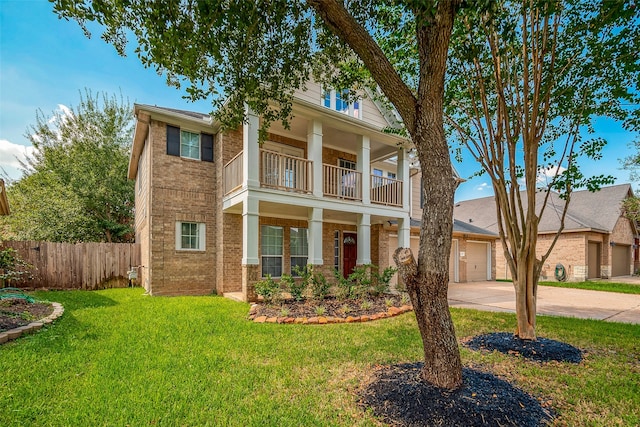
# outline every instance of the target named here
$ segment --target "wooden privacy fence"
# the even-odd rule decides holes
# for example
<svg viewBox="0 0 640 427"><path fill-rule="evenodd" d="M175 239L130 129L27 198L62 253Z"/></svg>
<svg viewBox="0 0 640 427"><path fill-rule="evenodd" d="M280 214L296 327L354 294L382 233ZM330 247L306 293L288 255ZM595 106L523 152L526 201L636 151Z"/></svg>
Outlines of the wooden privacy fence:
<svg viewBox="0 0 640 427"><path fill-rule="evenodd" d="M4 241L0 246L13 248L19 253L20 257L31 265L31 278L21 278L19 282L11 282L11 286L26 288L71 289L82 289L89 290L120 287L126 287L128 283L128 271L134 269L140 265L140 244L116 243L79 243L75 244L32 241Z"/></svg>

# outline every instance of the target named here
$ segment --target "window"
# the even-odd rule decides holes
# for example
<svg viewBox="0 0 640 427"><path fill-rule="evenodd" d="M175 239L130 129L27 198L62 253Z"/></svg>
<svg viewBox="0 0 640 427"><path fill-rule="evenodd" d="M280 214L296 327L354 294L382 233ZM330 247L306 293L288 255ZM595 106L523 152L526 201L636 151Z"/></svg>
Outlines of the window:
<svg viewBox="0 0 640 427"><path fill-rule="evenodd" d="M175 126L167 125L166 148L168 155L200 160L208 162L213 162L213 135L205 133L196 133L181 129Z"/></svg>
<svg viewBox="0 0 640 427"><path fill-rule="evenodd" d="M263 225L261 228L261 253L262 275L264 278L267 274L273 277L281 277L282 273L283 249L283 227Z"/></svg>
<svg viewBox="0 0 640 427"><path fill-rule="evenodd" d="M176 222L176 250L205 251L205 223L183 222Z"/></svg>
<svg viewBox="0 0 640 427"><path fill-rule="evenodd" d="M390 172L388 172L387 175L387 177L392 179L396 179L396 173Z"/></svg>
<svg viewBox="0 0 640 427"><path fill-rule="evenodd" d="M308 264L308 230L305 228L298 228L290 227L290 248L291 270L292 274L294 274L296 265L303 268Z"/></svg>
<svg viewBox="0 0 640 427"><path fill-rule="evenodd" d="M338 162L338 166L342 168L344 168L352 170L356 170L356 162L340 158Z"/></svg>
<svg viewBox="0 0 640 427"><path fill-rule="evenodd" d="M183 157L199 160L200 158L200 147L199 134L183 130L181 132L180 154L182 158Z"/></svg>
<svg viewBox="0 0 640 427"><path fill-rule="evenodd" d="M361 108L362 102L357 99L350 103L348 100L350 96L350 91L346 89L341 91L329 90L324 90L322 97L322 104L326 107L356 118L361 118Z"/></svg>

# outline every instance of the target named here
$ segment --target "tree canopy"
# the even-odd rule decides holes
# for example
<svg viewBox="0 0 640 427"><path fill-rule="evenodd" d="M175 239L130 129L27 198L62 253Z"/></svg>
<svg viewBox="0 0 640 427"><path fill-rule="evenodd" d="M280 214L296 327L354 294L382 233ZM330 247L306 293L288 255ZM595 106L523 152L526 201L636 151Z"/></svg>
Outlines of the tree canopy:
<svg viewBox="0 0 640 427"><path fill-rule="evenodd" d="M23 240L44 240L58 242L94 241L99 242L124 242L133 241L133 227L134 182L127 180L127 170L133 126L132 107L120 97L95 94L86 89L77 107L58 109L48 117L41 111L37 112L36 123L29 128L26 135L35 149L23 165L23 177L9 185L7 191L12 211L11 215L2 219L10 237Z"/></svg>

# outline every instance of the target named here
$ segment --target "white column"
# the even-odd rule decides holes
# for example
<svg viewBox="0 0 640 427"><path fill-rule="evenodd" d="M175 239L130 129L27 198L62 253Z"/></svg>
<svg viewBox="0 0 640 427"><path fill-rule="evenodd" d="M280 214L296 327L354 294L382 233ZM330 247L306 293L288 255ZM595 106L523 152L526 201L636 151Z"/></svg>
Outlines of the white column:
<svg viewBox="0 0 640 427"><path fill-rule="evenodd" d="M323 238L323 209L319 208L309 208L309 213L308 242L309 246L308 251L308 264L317 265L323 265L323 255L322 250Z"/></svg>
<svg viewBox="0 0 640 427"><path fill-rule="evenodd" d="M356 262L358 265L371 264L371 243L370 220L370 214L358 214L357 233L358 240L357 245L357 258Z"/></svg>
<svg viewBox="0 0 640 427"><path fill-rule="evenodd" d="M362 173L362 202L365 204L370 204L370 184L371 180L370 175L370 140L368 136L361 135L359 136L360 142L357 154L357 170Z"/></svg>
<svg viewBox="0 0 640 427"><path fill-rule="evenodd" d="M410 179L409 158L409 154L407 150L401 147L398 152L397 171L397 178L403 182L402 187L402 202L403 208L409 210L410 208Z"/></svg>
<svg viewBox="0 0 640 427"><path fill-rule="evenodd" d="M411 248L410 239L410 219L408 215L407 216L398 218L398 247L403 248ZM413 255L417 257L417 253Z"/></svg>
<svg viewBox="0 0 640 427"><path fill-rule="evenodd" d="M260 186L259 177L259 147L258 140L259 118L249 107L245 105L246 122L243 125L243 181L248 188L257 188Z"/></svg>
<svg viewBox="0 0 640 427"><path fill-rule="evenodd" d="M244 201L243 205L242 220L243 220L242 227L243 238L242 263L244 265L255 265L259 264L258 250L259 234L259 201L248 196Z"/></svg>
<svg viewBox="0 0 640 427"><path fill-rule="evenodd" d="M323 140L322 129L322 122L318 120L310 120L308 125L307 144L307 158L313 162L312 176L313 188L313 195L317 197L323 197L322 156L322 144Z"/></svg>

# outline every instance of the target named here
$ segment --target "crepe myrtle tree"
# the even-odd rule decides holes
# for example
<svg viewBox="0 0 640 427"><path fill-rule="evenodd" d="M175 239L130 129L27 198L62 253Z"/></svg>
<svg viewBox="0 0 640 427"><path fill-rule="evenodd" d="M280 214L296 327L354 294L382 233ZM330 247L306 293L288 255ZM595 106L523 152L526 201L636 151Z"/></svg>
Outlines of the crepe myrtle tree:
<svg viewBox="0 0 640 427"><path fill-rule="evenodd" d="M421 374L423 379L441 387L455 389L462 384L461 361L447 302L448 268L452 229L452 215L455 181L452 175L450 155L443 124L443 95L448 48L455 18L461 6L485 10L490 0L422 0L390 2L367 0L348 2L329 0L216 1L172 0L160 2L137 0L90 1L53 0L55 13L61 18L76 20L90 37L89 26L97 23L104 39L124 55L128 37L136 40L136 53L143 64L165 74L169 83L178 86L185 85L191 99L211 99L218 118L224 126L233 127L245 119L246 106L264 118L259 134L264 137L269 124L278 119L288 126L294 89L303 88L312 75L319 83L339 89L377 88L403 119L404 130L414 145L423 170L424 205L418 262L414 270L401 268L407 282L424 346L425 366ZM413 34L412 48L415 53L415 73L402 69L404 59L395 57L396 52L385 49L378 40L395 35L399 26Z"/></svg>
<svg viewBox="0 0 640 427"><path fill-rule="evenodd" d="M524 339L536 339L537 286L541 269L561 234L573 190L582 187L596 192L602 185L613 183L613 176L604 174L586 177L580 169L581 158L600 159L605 140L594 135L593 122L598 116L620 120L628 130L638 130L640 87L640 12L633 1L607 0L596 1L566 0L496 1L488 11L466 9L454 28L445 99L447 124L452 135L481 166L494 188L499 234L516 293L517 335ZM563 205L555 208L562 223L546 251L536 252L539 220L551 203L557 203L552 192L558 193Z"/></svg>

